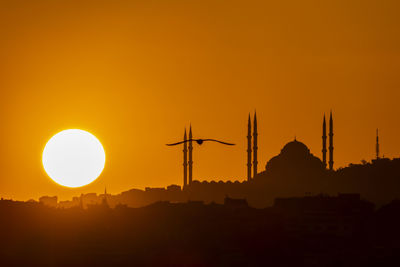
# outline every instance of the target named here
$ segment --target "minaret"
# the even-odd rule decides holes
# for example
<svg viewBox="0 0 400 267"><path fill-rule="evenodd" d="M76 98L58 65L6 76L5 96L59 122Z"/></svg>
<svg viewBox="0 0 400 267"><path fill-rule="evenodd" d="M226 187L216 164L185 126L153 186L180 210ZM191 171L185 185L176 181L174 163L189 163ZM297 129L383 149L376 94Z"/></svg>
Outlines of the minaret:
<svg viewBox="0 0 400 267"><path fill-rule="evenodd" d="M247 143L247 179L248 181L251 180L251 169L252 165L251 160L252 156L251 155L252 151L251 146L251 137L252 139L251 132L251 122L250 113L249 115L248 122L248 126Z"/></svg>
<svg viewBox="0 0 400 267"><path fill-rule="evenodd" d="M325 167L326 169L327 163L326 158L327 150L326 143L327 139L326 130L326 126L325 113L323 118L322 135L322 160Z"/></svg>
<svg viewBox="0 0 400 267"><path fill-rule="evenodd" d="M192 155L193 151L192 140L192 129L190 125L189 136L189 148L188 146L189 152L188 160L189 168L188 172L189 178L189 185L191 185L192 181L192 172L193 164Z"/></svg>
<svg viewBox="0 0 400 267"><path fill-rule="evenodd" d="M254 116L253 133L253 179L257 174L257 163L258 165L257 157L258 145L257 143L258 139L257 124L256 111Z"/></svg>
<svg viewBox="0 0 400 267"><path fill-rule="evenodd" d="M330 112L329 130L329 170L333 170L333 163L334 165L333 156L333 149L334 151L333 142L333 125L332 112Z"/></svg>
<svg viewBox="0 0 400 267"><path fill-rule="evenodd" d="M187 157L187 151L188 153L187 146L187 140L186 129L185 127L184 136L184 140L185 142L183 144L183 173L183 187L186 187L187 185L187 164L188 166Z"/></svg>
<svg viewBox="0 0 400 267"><path fill-rule="evenodd" d="M379 136L378 129L376 129L376 159L379 159L380 158L379 141Z"/></svg>

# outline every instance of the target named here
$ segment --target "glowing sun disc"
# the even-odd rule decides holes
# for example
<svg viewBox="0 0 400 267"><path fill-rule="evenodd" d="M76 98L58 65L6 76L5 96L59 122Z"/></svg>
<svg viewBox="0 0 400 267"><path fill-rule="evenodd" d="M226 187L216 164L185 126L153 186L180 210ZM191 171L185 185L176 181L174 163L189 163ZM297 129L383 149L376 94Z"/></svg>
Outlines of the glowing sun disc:
<svg viewBox="0 0 400 267"><path fill-rule="evenodd" d="M42 160L44 168L49 177L55 182L63 186L70 187L80 187L91 183L99 177L104 168L105 162L105 152L103 146L97 138L89 132L77 129L68 129L60 132L53 136L47 143L43 151Z"/></svg>

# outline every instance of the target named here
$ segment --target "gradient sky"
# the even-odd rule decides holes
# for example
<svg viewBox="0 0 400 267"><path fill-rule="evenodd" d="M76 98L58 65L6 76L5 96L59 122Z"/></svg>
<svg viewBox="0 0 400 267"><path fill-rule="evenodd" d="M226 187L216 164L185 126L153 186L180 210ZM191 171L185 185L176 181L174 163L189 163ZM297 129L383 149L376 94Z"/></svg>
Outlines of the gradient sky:
<svg viewBox="0 0 400 267"><path fill-rule="evenodd" d="M205 0L184 1L172 0L111 0L35 0L0 0L0 197L25 200L45 195L57 195L63 199L89 192L101 193L106 185L109 192L115 194L128 189L182 184L182 147L166 147L165 143L181 140L185 126L192 124L194 137L218 138L238 144L234 148L208 143L194 149L194 180L244 180L246 176L246 135L248 114L256 109L259 120L259 170L264 169L268 159L279 153L281 148L295 136L306 144L316 156L321 156L321 125L323 114L333 110L335 127L335 168L374 158L375 129L379 127L381 135L381 151L387 157L400 157L400 104L400 2L396 0L323 1ZM41 154L48 139L60 130L77 128L89 131L98 137L104 146L107 157L105 170L98 180L82 189L68 189L55 184L44 172L41 161Z"/></svg>

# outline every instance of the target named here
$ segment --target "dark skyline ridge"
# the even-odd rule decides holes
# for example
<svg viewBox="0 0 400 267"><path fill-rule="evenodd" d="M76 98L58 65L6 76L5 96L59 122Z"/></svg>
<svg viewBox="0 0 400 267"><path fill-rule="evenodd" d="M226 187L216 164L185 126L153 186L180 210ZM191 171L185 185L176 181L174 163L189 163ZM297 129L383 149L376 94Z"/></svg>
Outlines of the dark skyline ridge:
<svg viewBox="0 0 400 267"><path fill-rule="evenodd" d="M139 207L159 201L186 202L190 200L221 203L224 197L229 196L246 199L251 207L264 208L270 205L275 198L285 196L302 196L306 194L312 194L316 195L321 193L336 194L341 192L360 193L362 197L372 201L378 205L383 205L400 196L395 189L400 183L397 178L400 171L400 158L382 158L372 159L370 163L365 161L359 164L351 164L346 167L331 171L327 169L320 159L314 156L302 142L295 140L286 144L279 155L274 157L269 160L264 171L259 173L249 181L221 181L193 180L190 185L182 186L172 184L166 187L147 187L143 190L139 189L132 189L114 195L90 193L75 197L70 201L58 201L56 197L43 197L40 201L49 203L53 206L66 207L77 206L82 200L88 204L101 202L102 196L108 195L111 205L125 204L132 207Z"/></svg>
<svg viewBox="0 0 400 267"><path fill-rule="evenodd" d="M248 176L246 181L251 181L253 178L258 176L257 165L258 162L257 157L257 152L258 148L257 143L257 138L258 134L257 127L257 117L254 113L254 122L252 127L249 114L247 142L248 143L247 156L248 154L247 170ZM174 144L183 144L184 163L183 164L183 185L182 190L183 190L194 181L199 182L198 180L193 179L193 158L192 153L193 149L190 140L205 140L203 139L196 139L192 138L192 127L190 127L189 136L191 139L186 139L186 129L184 135L184 141L176 143ZM326 131L326 126L325 113L323 117L322 136L322 160L323 166L327 167L326 160L326 138L327 140ZM329 158L330 158L329 162L332 163L327 170L333 171L333 160L331 160L333 153L333 141L330 137ZM331 110L329 121L329 136L333 136L333 123L332 112ZM380 159L379 154L379 142L378 131L376 131L376 156L375 160ZM302 145L308 150L307 146L295 138L294 140L286 144L286 146L294 142ZM223 183L237 182L244 183L244 181L240 182L239 180L229 180ZM261 171L262 176L267 170L269 164L266 164L265 170ZM141 191L145 192L149 191L153 188L147 187ZM156 187L152 189L168 188L169 186L165 187ZM256 175L250 176L253 169L255 174ZM214 179L207 183L215 183ZM189 149L188 151L187 145L189 142ZM205 179L202 183L206 181L211 179ZM286 167L291 167L288 163ZM135 191L140 189L131 189ZM254 132L250 133L253 128ZM91 195L91 192L86 194ZM187 153L189 151L189 158ZM254 158L252 161L252 155ZM175 186L173 183L171 186Z"/></svg>

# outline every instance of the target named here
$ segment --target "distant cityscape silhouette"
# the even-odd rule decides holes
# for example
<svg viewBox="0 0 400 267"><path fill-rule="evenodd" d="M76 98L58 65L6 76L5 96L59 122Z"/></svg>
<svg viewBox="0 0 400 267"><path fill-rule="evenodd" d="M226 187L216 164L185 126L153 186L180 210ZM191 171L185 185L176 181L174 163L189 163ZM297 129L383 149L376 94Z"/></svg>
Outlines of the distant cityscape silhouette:
<svg viewBox="0 0 400 267"><path fill-rule="evenodd" d="M130 207L141 207L159 201L186 202L190 200L203 201L207 203L223 203L226 196L246 200L249 205L256 208L264 208L273 204L274 199L278 197L286 197L323 194L356 193L380 206L388 203L400 195L396 190L400 185L400 158L391 159L380 157L378 129L376 133L376 158L369 163L365 161L360 164L354 164L334 170L333 115L330 111L329 120L329 131L328 136L325 114L322 123L322 160L312 154L307 146L295 138L284 146L279 155L271 158L266 164L264 170L258 171L258 141L257 116L254 112L253 125L249 114L247 129L247 162L246 167L247 179L243 181L200 181L193 179L193 141L213 140L220 142L214 139L194 139L191 125L190 125L188 138L185 129L183 141L171 145L183 145L183 181L182 186L172 184L164 188L145 188L145 190L133 189L108 197L110 206L114 207L119 204L126 205ZM50 206L66 208L81 205L85 206L102 203L103 194L89 193L74 198L70 201L58 201L56 197L42 196L39 201ZM327 149L327 138L330 142Z"/></svg>
<svg viewBox="0 0 400 267"><path fill-rule="evenodd" d="M199 181L193 179L193 141L200 145L207 140L220 142L214 139L194 139L190 125L188 138L185 130L183 140L172 145L183 145L183 185L170 185L165 188L132 189L116 195L108 194L106 188L103 194L90 193L75 197L70 201L58 201L57 196L43 196L38 201L32 200L25 202L0 199L0 212L6 215L1 222L0 262L2 266L19 265L114 266L118 265L183 266L365 266L398 266L400 259L394 251L399 250L400 224L400 158L391 159L380 157L379 136L376 130L376 158L334 170L333 117L331 111L329 119L329 132L327 136L325 114L322 123L322 160L313 154L307 146L295 138L283 146L280 153L267 161L264 170L258 171L258 138L257 117L254 112L253 125L249 114L247 129L247 178L243 181ZM24 257L17 257L22 250Z"/></svg>
<svg viewBox="0 0 400 267"><path fill-rule="evenodd" d="M5 266L117 266L125 265L176 266L262 266L266 265L279 266L397 266L400 262L397 252L400 233L400 201L396 200L376 210L371 202L360 199L360 194L340 194L336 196L321 195L300 197L277 198L271 207L260 209L249 207L246 200L225 197L222 204L213 203L205 204L201 201L190 201L183 203L174 203L167 201L159 201L141 208L132 208L119 204L111 209L108 202L110 197L105 190L100 204L90 204L65 208L54 208L35 202L22 202L7 200L0 200L0 212L6 216L1 222L0 265Z"/></svg>

